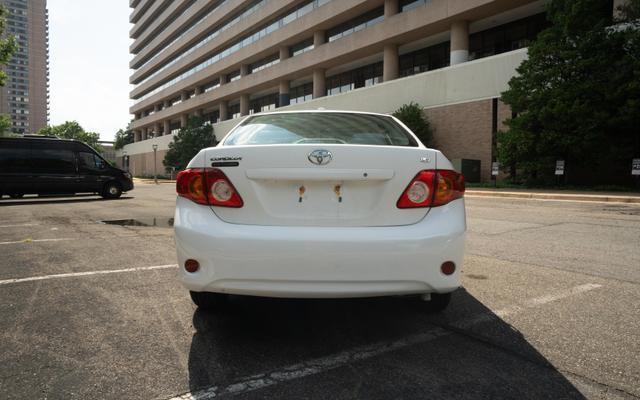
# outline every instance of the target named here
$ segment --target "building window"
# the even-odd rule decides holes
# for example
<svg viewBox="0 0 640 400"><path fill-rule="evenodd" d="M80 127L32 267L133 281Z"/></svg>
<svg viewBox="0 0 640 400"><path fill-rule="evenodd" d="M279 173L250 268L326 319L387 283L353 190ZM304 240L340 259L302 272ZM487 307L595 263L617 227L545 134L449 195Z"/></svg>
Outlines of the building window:
<svg viewBox="0 0 640 400"><path fill-rule="evenodd" d="M359 31L374 25L384 20L384 7L379 7L375 9L350 20L327 31L328 42L331 42Z"/></svg>
<svg viewBox="0 0 640 400"><path fill-rule="evenodd" d="M229 105L228 112L232 119L238 118L241 116L240 111L240 105L239 103L235 103L237 104Z"/></svg>
<svg viewBox="0 0 640 400"><path fill-rule="evenodd" d="M469 59L472 60L494 55L526 47L535 39L540 32L550 26L545 13L542 13L469 35Z"/></svg>
<svg viewBox="0 0 640 400"><path fill-rule="evenodd" d="M295 87L290 88L290 104L297 104L302 103L308 101L312 99L313 87L313 83L308 83Z"/></svg>
<svg viewBox="0 0 640 400"><path fill-rule="evenodd" d="M291 57L293 57L304 53L308 51L313 50L314 46L313 38L309 38L290 47L290 51L289 53Z"/></svg>
<svg viewBox="0 0 640 400"><path fill-rule="evenodd" d="M379 62L335 75L327 78L327 91L328 95L333 95L350 91L354 89L371 86L376 84L382 82L383 70L383 62Z"/></svg>
<svg viewBox="0 0 640 400"><path fill-rule="evenodd" d="M399 63L399 76L408 76L427 71L442 68L450 65L450 43L446 42L432 46L400 56Z"/></svg>
<svg viewBox="0 0 640 400"><path fill-rule="evenodd" d="M251 100L250 109L250 114L269 111L274 110L277 108L279 97L278 93L274 93Z"/></svg>
<svg viewBox="0 0 640 400"><path fill-rule="evenodd" d="M279 63L279 54L274 54L261 60L257 62L253 63L249 66L249 73L254 73Z"/></svg>

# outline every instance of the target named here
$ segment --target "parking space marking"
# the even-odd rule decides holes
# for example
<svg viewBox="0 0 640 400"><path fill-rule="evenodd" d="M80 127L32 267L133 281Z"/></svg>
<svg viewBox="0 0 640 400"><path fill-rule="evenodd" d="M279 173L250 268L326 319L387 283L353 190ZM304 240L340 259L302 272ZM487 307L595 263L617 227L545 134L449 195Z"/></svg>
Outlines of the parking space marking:
<svg viewBox="0 0 640 400"><path fill-rule="evenodd" d="M0 245L21 244L28 243L51 242L66 241L72 240L76 240L73 238L62 238L40 239L32 239L28 238L18 241L14 241L0 242Z"/></svg>
<svg viewBox="0 0 640 400"><path fill-rule="evenodd" d="M19 227L24 227L39 226L39 224L31 223L26 223L24 224L20 224L4 225L0 225L0 228L4 228Z"/></svg>
<svg viewBox="0 0 640 400"><path fill-rule="evenodd" d="M317 374L341 367L356 361L366 360L383 354L420 344L424 344L439 338L456 333L440 327L435 327L422 333L409 336L393 342L383 342L358 347L332 355L322 357L285 367L275 371L249 376L229 385L221 387L211 386L195 392L190 392L174 397L168 400L204 400L216 398L225 395L235 395L265 388L282 383ZM455 327L464 328L516 313L593 290L603 286L598 284L589 283L539 297L527 300L520 306L512 306L499 310L494 313L486 313L462 319L451 324Z"/></svg>
<svg viewBox="0 0 640 400"><path fill-rule="evenodd" d="M130 268L124 269L91 271L71 273L57 274L32 277L22 278L17 278L4 280L0 280L0 286L5 285L36 281L66 278L70 278L87 276L111 274L131 272L142 271L177 268L178 264L170 264L168 265L164 265Z"/></svg>

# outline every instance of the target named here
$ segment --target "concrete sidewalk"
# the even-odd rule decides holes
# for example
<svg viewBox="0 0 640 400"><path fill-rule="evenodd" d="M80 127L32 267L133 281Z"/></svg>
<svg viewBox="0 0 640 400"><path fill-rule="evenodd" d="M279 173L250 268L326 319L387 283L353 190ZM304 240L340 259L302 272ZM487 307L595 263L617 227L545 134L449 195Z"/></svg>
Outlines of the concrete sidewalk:
<svg viewBox="0 0 640 400"><path fill-rule="evenodd" d="M494 197L524 199L551 200L578 201L607 202L634 203L640 203L640 194L631 192L630 193L618 192L589 192L567 191L535 190L492 189L490 188L480 188L482 189L467 188L464 196L473 197Z"/></svg>

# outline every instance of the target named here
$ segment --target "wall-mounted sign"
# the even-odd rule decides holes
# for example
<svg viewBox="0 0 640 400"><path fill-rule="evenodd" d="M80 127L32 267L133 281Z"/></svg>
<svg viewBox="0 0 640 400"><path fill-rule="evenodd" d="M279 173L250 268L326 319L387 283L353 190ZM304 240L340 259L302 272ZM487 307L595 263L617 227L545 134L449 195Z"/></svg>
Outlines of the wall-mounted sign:
<svg viewBox="0 0 640 400"><path fill-rule="evenodd" d="M565 161L563 160L557 160L556 163L555 171L555 175L564 175L565 171Z"/></svg>
<svg viewBox="0 0 640 400"><path fill-rule="evenodd" d="M496 176L499 175L499 163L497 162L492 162L492 168L491 172L492 176Z"/></svg>
<svg viewBox="0 0 640 400"><path fill-rule="evenodd" d="M632 164L632 175L640 175L640 158L635 158L637 159L633 159Z"/></svg>

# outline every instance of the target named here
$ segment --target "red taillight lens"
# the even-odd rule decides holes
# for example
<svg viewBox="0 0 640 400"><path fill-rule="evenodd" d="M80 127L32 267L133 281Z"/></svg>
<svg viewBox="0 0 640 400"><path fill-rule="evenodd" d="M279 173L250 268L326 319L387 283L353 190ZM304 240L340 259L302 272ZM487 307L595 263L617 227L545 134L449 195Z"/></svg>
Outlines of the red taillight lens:
<svg viewBox="0 0 640 400"><path fill-rule="evenodd" d="M448 170L424 170L417 174L402 194L397 203L397 207L402 209L409 208L432 207L440 206L448 203L463 196L465 190L464 179L462 175L454 171Z"/></svg>
<svg viewBox="0 0 640 400"><path fill-rule="evenodd" d="M221 170L214 168L207 168L205 171L206 182L207 186L207 196L209 204L213 206L217 206L239 208L243 206L243 201L233 185L227 177Z"/></svg>
<svg viewBox="0 0 640 400"><path fill-rule="evenodd" d="M226 207L233 207L238 208L243 206L243 201L239 194L226 176L221 170L213 168L192 168L180 172L177 177L176 188L178 195L189 199L199 204Z"/></svg>

